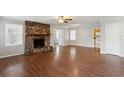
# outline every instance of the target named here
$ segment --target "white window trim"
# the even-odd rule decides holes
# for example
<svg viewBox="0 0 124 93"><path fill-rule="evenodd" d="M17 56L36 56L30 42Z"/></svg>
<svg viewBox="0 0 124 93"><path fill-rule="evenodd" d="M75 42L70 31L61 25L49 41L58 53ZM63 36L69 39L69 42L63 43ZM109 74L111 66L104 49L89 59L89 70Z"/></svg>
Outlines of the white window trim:
<svg viewBox="0 0 124 93"><path fill-rule="evenodd" d="M24 44L24 31L23 24L10 23L5 23L5 47L10 47L19 46ZM7 42L8 34L7 36L8 32L8 26L6 25L13 25L22 26L22 39L21 43L14 44L10 45L12 44L7 44L8 40Z"/></svg>

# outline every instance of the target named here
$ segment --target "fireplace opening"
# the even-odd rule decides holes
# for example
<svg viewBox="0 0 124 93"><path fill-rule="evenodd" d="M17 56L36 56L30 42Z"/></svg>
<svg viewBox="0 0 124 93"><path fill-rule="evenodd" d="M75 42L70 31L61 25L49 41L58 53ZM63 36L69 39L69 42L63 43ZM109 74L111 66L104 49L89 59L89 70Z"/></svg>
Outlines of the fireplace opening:
<svg viewBox="0 0 124 93"><path fill-rule="evenodd" d="M45 44L45 40L43 39L34 39L34 48L43 48Z"/></svg>

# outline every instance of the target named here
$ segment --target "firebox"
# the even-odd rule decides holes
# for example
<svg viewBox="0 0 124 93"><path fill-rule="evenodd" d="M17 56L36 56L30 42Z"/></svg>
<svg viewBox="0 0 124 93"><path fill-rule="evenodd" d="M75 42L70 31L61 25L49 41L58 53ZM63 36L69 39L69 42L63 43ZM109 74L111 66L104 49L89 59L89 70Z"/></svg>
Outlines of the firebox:
<svg viewBox="0 0 124 93"><path fill-rule="evenodd" d="M34 39L34 48L43 48L45 45L45 41L42 37L42 39Z"/></svg>

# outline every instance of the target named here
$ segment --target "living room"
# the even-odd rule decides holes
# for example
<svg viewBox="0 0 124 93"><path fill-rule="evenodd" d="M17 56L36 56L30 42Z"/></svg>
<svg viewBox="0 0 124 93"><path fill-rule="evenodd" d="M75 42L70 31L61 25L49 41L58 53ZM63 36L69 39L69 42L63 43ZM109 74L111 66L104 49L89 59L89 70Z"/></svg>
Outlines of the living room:
<svg viewBox="0 0 124 93"><path fill-rule="evenodd" d="M1 0L0 3L0 92L3 93L124 93L123 85L124 81L123 76L124 78L124 11L123 13L124 6L123 0L70 0L19 0Z"/></svg>
<svg viewBox="0 0 124 93"><path fill-rule="evenodd" d="M0 37L0 59L1 63L0 64L0 76L56 76L123 76L123 69L120 68L124 67L123 62L124 52L123 45L124 45L123 41L124 17L112 16L96 16L92 17L88 16L1 16L0 23L0 30L1 28ZM98 36L99 38L99 47L96 43L97 36L95 31L99 32ZM99 65L103 66L108 65L108 67L100 68L94 68L94 66L99 66ZM59 66L52 67L52 69L48 69L55 63ZM26 67L28 66L30 71L28 73L27 69L24 69L23 66ZM45 66L46 71L42 72L44 64L48 66ZM35 67L36 72L30 72ZM29 67L29 61L33 65ZM91 68L93 72L88 72ZM121 65L119 69L115 68ZM40 63L35 66L34 64L38 63L36 62ZM116 72L111 72L111 69L115 71ZM37 66L41 64L41 67L37 67ZM59 72L58 67L61 68ZM27 65L24 65L25 61ZM89 67L85 67L86 64ZM16 67L19 70L15 70ZM107 72L106 69L110 69ZM37 74L37 70L40 72ZM45 64L48 62L50 64ZM64 72L61 70L63 68ZM105 73L101 73L101 71L104 72ZM100 62L99 64L96 62ZM71 63L74 62L75 64ZM113 67L110 66L113 65ZM119 72L122 71L122 73ZM69 66L64 66L67 65Z"/></svg>

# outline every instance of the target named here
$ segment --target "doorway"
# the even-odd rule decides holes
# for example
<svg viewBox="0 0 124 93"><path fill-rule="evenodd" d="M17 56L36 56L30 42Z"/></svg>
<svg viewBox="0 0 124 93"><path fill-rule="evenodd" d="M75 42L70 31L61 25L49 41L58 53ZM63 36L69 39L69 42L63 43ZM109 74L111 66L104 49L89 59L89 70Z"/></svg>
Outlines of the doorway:
<svg viewBox="0 0 124 93"><path fill-rule="evenodd" d="M93 31L94 44L94 48L100 48L101 38L101 32L100 28L95 28Z"/></svg>

